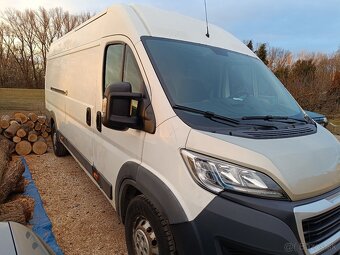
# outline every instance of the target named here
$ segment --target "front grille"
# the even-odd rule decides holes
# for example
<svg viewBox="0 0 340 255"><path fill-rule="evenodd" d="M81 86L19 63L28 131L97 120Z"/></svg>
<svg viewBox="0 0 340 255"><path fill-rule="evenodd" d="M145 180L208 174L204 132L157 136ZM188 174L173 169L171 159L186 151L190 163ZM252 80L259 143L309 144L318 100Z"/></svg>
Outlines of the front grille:
<svg viewBox="0 0 340 255"><path fill-rule="evenodd" d="M302 225L304 233L305 240L307 248L311 248L321 243L329 238L335 234L340 230L340 205L338 207L319 215L306 219L302 221Z"/></svg>

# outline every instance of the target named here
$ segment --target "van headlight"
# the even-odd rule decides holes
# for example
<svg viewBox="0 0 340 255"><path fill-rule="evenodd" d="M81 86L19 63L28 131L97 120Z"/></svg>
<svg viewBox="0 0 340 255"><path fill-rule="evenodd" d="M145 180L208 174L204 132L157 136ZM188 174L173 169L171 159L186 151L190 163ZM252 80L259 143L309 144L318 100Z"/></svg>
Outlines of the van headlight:
<svg viewBox="0 0 340 255"><path fill-rule="evenodd" d="M260 172L234 164L222 161L189 151L183 149L181 152L183 158L195 181L200 185L211 192L218 193L224 190L261 197L275 199L288 199L288 197L278 184L266 175Z"/></svg>

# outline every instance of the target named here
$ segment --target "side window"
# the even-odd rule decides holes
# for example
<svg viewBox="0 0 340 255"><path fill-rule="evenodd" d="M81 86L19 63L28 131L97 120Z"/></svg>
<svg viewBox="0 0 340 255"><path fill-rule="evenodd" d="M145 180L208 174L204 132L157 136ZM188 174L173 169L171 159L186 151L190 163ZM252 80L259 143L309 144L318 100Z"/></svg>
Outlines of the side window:
<svg viewBox="0 0 340 255"><path fill-rule="evenodd" d="M122 81L123 57L124 49L124 45L120 44L115 44L107 47L106 51L105 70L104 85L104 89L111 84L120 82Z"/></svg>
<svg viewBox="0 0 340 255"><path fill-rule="evenodd" d="M132 92L141 93L143 92L143 88L144 84L142 76L139 69L138 65L131 49L127 46L126 48L125 57L125 62L123 80L124 82L128 82L131 84L132 88Z"/></svg>

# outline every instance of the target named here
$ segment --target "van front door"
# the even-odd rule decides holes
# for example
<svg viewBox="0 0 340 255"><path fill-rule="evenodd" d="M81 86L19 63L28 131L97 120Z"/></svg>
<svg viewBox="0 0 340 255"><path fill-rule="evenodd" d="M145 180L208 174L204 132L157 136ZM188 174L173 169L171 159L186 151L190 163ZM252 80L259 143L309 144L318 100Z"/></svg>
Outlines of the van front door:
<svg viewBox="0 0 340 255"><path fill-rule="evenodd" d="M129 82L132 87L132 92L143 93L145 85L141 70L141 63L140 63L132 43L124 43L129 40L122 36L117 37L105 38L102 43L103 61L102 83L100 88L96 89L99 93L96 97L97 127L95 131L94 156L94 175L94 179L98 178L97 182L107 196L111 199L114 206L114 196L112 193L115 187L115 182L120 168L125 162L132 161L137 163L141 162L143 143L145 135L144 131L129 129L124 131L120 131L107 128L101 124L102 103L104 90L109 85L120 82Z"/></svg>

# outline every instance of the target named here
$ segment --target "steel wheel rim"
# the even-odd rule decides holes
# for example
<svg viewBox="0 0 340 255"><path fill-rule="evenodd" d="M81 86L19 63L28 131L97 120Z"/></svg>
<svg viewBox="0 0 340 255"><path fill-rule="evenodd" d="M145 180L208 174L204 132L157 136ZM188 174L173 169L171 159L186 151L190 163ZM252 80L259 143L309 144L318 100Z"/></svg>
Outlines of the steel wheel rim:
<svg viewBox="0 0 340 255"><path fill-rule="evenodd" d="M158 241L157 241L155 233L149 221L143 217L138 217L134 225L133 236L134 247L137 255L158 255L159 253Z"/></svg>

